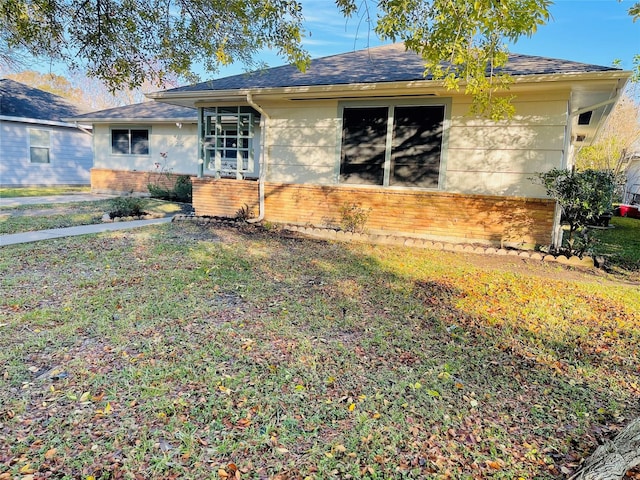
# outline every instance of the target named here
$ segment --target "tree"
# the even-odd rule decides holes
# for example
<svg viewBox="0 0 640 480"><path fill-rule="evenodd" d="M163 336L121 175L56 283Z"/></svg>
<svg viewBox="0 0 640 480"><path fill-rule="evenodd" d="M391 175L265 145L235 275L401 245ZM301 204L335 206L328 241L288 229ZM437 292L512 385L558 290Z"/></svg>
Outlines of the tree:
<svg viewBox="0 0 640 480"><path fill-rule="evenodd" d="M86 69L88 75L102 80L114 91L124 86L135 88L147 81L157 84L171 73L189 80L194 65L201 64L212 74L221 66L237 61L256 66L254 55L264 48L275 49L284 59L304 69L310 57L300 44L304 34L302 4L299 0L0 0L0 53L13 48L22 49L34 56L64 61L73 67ZM453 89L463 88L475 98L474 111L498 119L512 113L510 97L502 95L512 80L499 69L508 61L504 43L535 34L538 27L549 20L550 0L335 0L335 4L345 16L363 15L383 40L404 41L408 48L423 56L426 71ZM640 18L640 1L628 10L634 20Z"/></svg>
<svg viewBox="0 0 640 480"><path fill-rule="evenodd" d="M75 103L83 104L83 94L81 90L73 86L69 80L62 76L51 73L44 74L33 70L28 70L17 73L9 74L5 77L30 86L65 98Z"/></svg>
<svg viewBox="0 0 640 480"><path fill-rule="evenodd" d="M636 418L625 427L613 440L605 442L597 448L595 452L587 459L579 470L569 480L622 480L630 469L640 465L640 418Z"/></svg>
<svg viewBox="0 0 640 480"><path fill-rule="evenodd" d="M65 62L73 68L85 70L89 76L100 78L113 92L124 86L131 88L140 87L146 80L158 85L171 73L187 79L192 78L192 66L199 61L210 71L214 72L219 66L239 60L251 65L254 54L264 48L273 48L289 61L303 68L308 60L308 54L301 48L302 28L302 11L298 1L282 0L16 0L0 0L0 52L9 48L21 48L35 57L42 57Z"/></svg>

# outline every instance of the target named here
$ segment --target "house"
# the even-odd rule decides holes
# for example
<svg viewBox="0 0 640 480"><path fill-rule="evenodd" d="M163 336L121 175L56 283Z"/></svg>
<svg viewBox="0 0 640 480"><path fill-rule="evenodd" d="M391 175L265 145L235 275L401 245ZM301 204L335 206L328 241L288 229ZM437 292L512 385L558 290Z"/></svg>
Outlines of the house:
<svg viewBox="0 0 640 480"><path fill-rule="evenodd" d="M627 163L625 172L626 180L625 189L623 197L623 204L637 205L640 206L640 152L632 152L627 155L626 163Z"/></svg>
<svg viewBox="0 0 640 480"><path fill-rule="evenodd" d="M366 228L370 233L393 234L446 241L523 246L546 245L558 241L560 215L555 204L531 178L537 173L554 168L571 168L576 146L589 145L631 74L614 68L540 57L512 54L504 70L515 78L509 93L515 95L516 114L511 120L493 121L468 114L471 100L464 92L448 91L442 83L425 76L422 59L398 43L313 60L305 73L288 65L148 94L155 101L199 109L199 148L194 160L200 169L193 180L195 214L234 217L240 209L250 209L257 219L278 223L332 227L340 226L345 206L368 212Z"/></svg>
<svg viewBox="0 0 640 480"><path fill-rule="evenodd" d="M89 174L93 159L91 132L87 129L62 119L80 114L82 111L61 97L8 79L0 79L0 185L5 186L80 185L88 185L90 181Z"/></svg>
<svg viewBox="0 0 640 480"><path fill-rule="evenodd" d="M148 193L147 184L160 182L164 187L170 187L178 175L197 176L199 169L197 161L198 155L198 117L196 108L178 106L156 102L145 102L136 104L99 111L77 116L70 120L91 124L93 128L94 162L91 172L91 188L94 193Z"/></svg>

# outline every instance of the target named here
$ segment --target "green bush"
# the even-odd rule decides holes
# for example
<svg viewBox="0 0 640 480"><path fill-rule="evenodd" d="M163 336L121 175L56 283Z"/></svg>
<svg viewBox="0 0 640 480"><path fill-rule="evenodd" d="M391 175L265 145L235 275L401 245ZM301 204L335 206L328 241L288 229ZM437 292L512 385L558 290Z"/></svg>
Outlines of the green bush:
<svg viewBox="0 0 640 480"><path fill-rule="evenodd" d="M560 169L553 169L537 175L536 180L544 186L549 196L557 201L562 211L562 223L568 225L568 254L582 255L590 247L593 240L589 233L589 226L599 224L603 215L612 214L612 203L617 184L616 175L610 170L587 170L578 172Z"/></svg>
<svg viewBox="0 0 640 480"><path fill-rule="evenodd" d="M109 213L110 218L137 216L142 216L146 214L144 210L146 203L144 199L137 197L119 197L111 200L111 210Z"/></svg>
<svg viewBox="0 0 640 480"><path fill-rule="evenodd" d="M152 198L156 198L164 200L181 202L182 203L192 203L192 185L190 177L187 175L181 175L177 177L173 188L168 189L158 184L149 183L147 186Z"/></svg>

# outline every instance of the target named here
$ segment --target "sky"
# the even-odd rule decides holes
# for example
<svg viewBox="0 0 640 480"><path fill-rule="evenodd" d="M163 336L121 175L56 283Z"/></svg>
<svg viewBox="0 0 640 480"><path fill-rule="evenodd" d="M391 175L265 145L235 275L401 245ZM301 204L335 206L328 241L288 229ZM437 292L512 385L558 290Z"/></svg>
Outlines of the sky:
<svg viewBox="0 0 640 480"><path fill-rule="evenodd" d="M609 66L618 58L621 62L622 69L629 70L633 68L633 56L640 53L640 21L633 22L627 11L638 0L555 0L550 10L552 19L530 38L523 38L509 47L511 52L577 61L586 63ZM309 36L302 42L313 58L342 53L383 44L369 29L368 25L361 22L356 18L346 19L340 15L332 0L302 0L304 15ZM244 68L239 64L222 69L216 78L244 72ZM284 60L266 52L262 58L271 66L283 65Z"/></svg>
<svg viewBox="0 0 640 480"><path fill-rule="evenodd" d="M640 55L640 20L634 23L626 11L638 0L555 0L550 9L552 19L530 38L522 38L516 43L509 46L510 52L569 60L599 65L611 66L615 59L621 60L621 67L626 70L632 70L634 55ZM345 19L339 12L333 0L302 0L307 35L302 43L313 58L343 53L384 44L371 30L370 26L356 17ZM196 70L203 80L228 76L245 72L247 68L239 63L221 69L216 75ZM270 66L284 65L285 60L270 52L264 52L258 57ZM54 73L65 75L65 66L53 66ZM374 5L376 0L357 0L362 4ZM44 64L38 70L51 71L52 65Z"/></svg>

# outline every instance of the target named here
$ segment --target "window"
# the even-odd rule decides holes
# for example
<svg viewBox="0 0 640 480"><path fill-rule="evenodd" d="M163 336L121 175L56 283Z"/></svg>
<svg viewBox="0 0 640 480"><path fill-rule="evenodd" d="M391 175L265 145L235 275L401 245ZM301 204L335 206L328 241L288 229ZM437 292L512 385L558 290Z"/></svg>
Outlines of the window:
<svg viewBox="0 0 640 480"><path fill-rule="evenodd" d="M112 154L137 155L149 155L149 129L111 129Z"/></svg>
<svg viewBox="0 0 640 480"><path fill-rule="evenodd" d="M591 121L593 111L588 111L580 114L579 113L578 120L578 125L589 125Z"/></svg>
<svg viewBox="0 0 640 480"><path fill-rule="evenodd" d="M46 164L50 163L50 131L37 129L29 129L30 145L30 159L31 163L37 163Z"/></svg>
<svg viewBox="0 0 640 480"><path fill-rule="evenodd" d="M347 107L343 108L343 117L340 171L340 179L341 183L429 188L438 188L439 182L444 125L445 105L427 105L417 106L391 105L393 106Z"/></svg>
<svg viewBox="0 0 640 480"><path fill-rule="evenodd" d="M232 175L240 177L254 172L254 167L252 141L254 134L254 123L259 118L256 111L249 107L217 107L212 109L205 109L203 121L205 146L204 151L206 169L225 175Z"/></svg>

